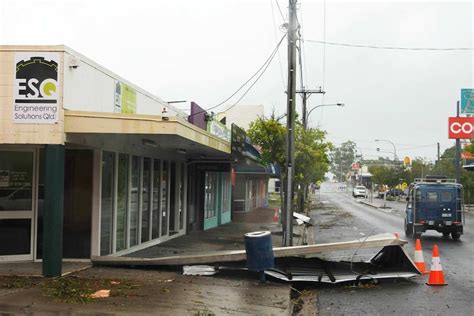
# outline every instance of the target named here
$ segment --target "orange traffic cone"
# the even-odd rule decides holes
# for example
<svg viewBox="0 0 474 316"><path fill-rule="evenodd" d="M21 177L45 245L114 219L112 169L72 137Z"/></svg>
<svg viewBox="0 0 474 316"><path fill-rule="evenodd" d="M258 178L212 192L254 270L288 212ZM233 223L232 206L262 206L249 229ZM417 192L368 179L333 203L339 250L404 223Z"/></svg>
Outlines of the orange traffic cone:
<svg viewBox="0 0 474 316"><path fill-rule="evenodd" d="M279 210L278 208L274 208L273 222L278 222L279 220Z"/></svg>
<svg viewBox="0 0 474 316"><path fill-rule="evenodd" d="M446 285L448 284L446 282L445 284L444 276L440 262L438 247L435 243L433 250L432 261L431 269L428 282L427 285L433 286Z"/></svg>
<svg viewBox="0 0 474 316"><path fill-rule="evenodd" d="M414 256L414 260L415 264L418 269L422 274L426 274L430 272L426 270L426 268L423 256L420 239L416 239L416 243Z"/></svg>

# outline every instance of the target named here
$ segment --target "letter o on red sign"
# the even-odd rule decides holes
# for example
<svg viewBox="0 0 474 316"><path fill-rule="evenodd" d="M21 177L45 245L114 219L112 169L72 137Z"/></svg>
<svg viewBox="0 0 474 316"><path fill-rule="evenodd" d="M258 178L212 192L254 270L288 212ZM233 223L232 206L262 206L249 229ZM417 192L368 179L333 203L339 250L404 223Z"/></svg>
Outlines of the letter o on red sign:
<svg viewBox="0 0 474 316"><path fill-rule="evenodd" d="M471 139L474 131L474 127L473 126L474 122L474 118L468 117L448 117L448 131L450 139Z"/></svg>

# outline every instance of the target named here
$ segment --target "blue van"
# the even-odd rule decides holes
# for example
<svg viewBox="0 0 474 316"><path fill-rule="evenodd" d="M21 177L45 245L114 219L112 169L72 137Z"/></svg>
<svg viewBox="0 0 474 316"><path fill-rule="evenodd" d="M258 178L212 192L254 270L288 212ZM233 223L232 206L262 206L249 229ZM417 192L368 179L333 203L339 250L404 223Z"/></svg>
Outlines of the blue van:
<svg viewBox="0 0 474 316"><path fill-rule="evenodd" d="M409 192L407 199L406 214L404 226L406 236L418 238L428 230L435 230L443 234L444 237L451 235L454 240L458 240L463 233L463 227L464 219L463 208L462 185L453 180L449 180L443 177L433 177L435 176L422 179L417 179L410 185Z"/></svg>

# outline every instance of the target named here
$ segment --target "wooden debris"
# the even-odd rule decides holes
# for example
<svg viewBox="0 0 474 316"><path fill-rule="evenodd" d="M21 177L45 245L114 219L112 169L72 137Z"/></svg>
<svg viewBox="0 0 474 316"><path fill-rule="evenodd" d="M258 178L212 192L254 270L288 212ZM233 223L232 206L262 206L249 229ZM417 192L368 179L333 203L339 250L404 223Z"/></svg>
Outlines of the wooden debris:
<svg viewBox="0 0 474 316"><path fill-rule="evenodd" d="M242 261L246 260L246 254L245 250L235 250L231 251L218 251L208 252L197 255L179 255L163 257L151 258L119 257L109 256L93 256L91 259L94 265L111 266L148 266L171 265L188 265L221 262L229 262ZM383 247L393 245L397 245L401 246L407 243L407 241L398 239L392 234L383 234L352 241L311 245L273 248L274 258L280 257L299 256L309 255L326 252Z"/></svg>
<svg viewBox="0 0 474 316"><path fill-rule="evenodd" d="M90 298L96 299L97 298L106 298L110 296L110 290L100 290L90 295Z"/></svg>

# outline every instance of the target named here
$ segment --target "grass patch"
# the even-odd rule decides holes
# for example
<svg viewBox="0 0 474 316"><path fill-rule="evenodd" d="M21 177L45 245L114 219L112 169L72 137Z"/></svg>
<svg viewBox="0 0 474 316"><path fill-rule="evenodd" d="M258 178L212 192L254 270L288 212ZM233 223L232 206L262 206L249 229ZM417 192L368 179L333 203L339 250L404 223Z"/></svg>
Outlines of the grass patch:
<svg viewBox="0 0 474 316"><path fill-rule="evenodd" d="M80 278L73 276L60 278L47 280L41 284L41 288L47 296L54 298L67 303L89 303L96 300L90 297L92 294L100 290L110 290L110 297L126 297L133 296L131 292L132 290L140 288L142 284L135 281L115 279Z"/></svg>
<svg viewBox="0 0 474 316"><path fill-rule="evenodd" d="M0 288L7 289L8 289L31 288L37 285L43 280L45 280L43 278L35 277L31 277L9 276L0 276Z"/></svg>
<svg viewBox="0 0 474 316"><path fill-rule="evenodd" d="M309 298L314 296L316 292L313 290L305 289L301 291L298 290L294 288L293 287L290 293L290 298L293 305L292 315L299 315L303 308L305 304ZM312 311L312 308L308 309Z"/></svg>

